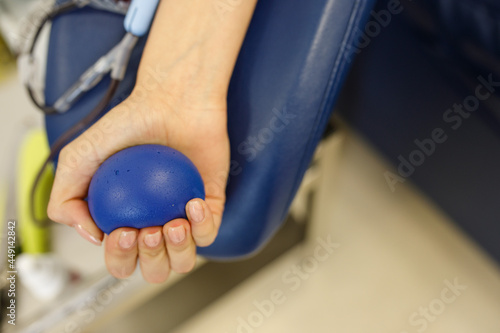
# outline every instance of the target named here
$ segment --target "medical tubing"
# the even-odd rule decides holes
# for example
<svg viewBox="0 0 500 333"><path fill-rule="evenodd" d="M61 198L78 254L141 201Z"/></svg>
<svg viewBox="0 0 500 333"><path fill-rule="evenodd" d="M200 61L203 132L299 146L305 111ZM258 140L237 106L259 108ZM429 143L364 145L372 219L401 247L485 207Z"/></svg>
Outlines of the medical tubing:
<svg viewBox="0 0 500 333"><path fill-rule="evenodd" d="M38 227L45 227L52 221L49 219L42 220L37 217L35 211L35 196L38 185L45 170L49 164L66 144L72 140L74 136L87 127L105 111L107 106L111 101L119 85L120 80L114 80L113 78L104 98L100 102L89 114L58 138L52 146L49 155L45 160L36 177L31 189L30 196L30 213L33 220Z"/></svg>

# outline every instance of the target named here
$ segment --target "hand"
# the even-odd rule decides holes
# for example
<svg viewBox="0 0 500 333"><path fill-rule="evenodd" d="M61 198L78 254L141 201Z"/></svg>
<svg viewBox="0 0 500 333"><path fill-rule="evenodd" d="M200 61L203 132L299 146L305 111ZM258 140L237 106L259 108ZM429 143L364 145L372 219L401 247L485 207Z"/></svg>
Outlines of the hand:
<svg viewBox="0 0 500 333"><path fill-rule="evenodd" d="M105 237L105 258L108 271L117 278L126 278L134 272L138 258L145 281L159 283L166 280L171 270L181 273L188 272L194 267L196 258L196 246L208 246L214 241L221 222L225 200L225 189L229 167L229 142L227 134L225 98L217 99L191 96L174 89L175 96L162 90L145 93L136 88L129 98L109 112L85 132L69 144L61 151L47 214L54 221L74 227L86 240L99 246ZM206 200L192 199L186 206L186 212L189 220L179 219L168 222L162 227L151 227L138 230L133 228L119 228L106 237L93 221L85 201L91 178L102 162L115 153L125 148L142 144L162 144L181 151L197 166L205 184Z"/></svg>
<svg viewBox="0 0 500 333"><path fill-rule="evenodd" d="M195 263L195 245L208 246L214 241L221 222L225 200L225 190L229 168L229 142L227 134L226 100L229 83L234 66L257 0L250 0L236 3L222 10L209 1L199 0L165 0L160 2L141 60L134 91L127 100L109 112L84 133L64 148L61 152L48 210L49 217L55 221L72 226L86 239L99 246L104 237L91 218L85 199L91 178L102 162L111 155L127 147L143 144L162 144L181 151L196 165L204 181L206 196L205 202L199 199L190 201L185 208L189 221L181 219L170 221L165 226L140 229L124 228L113 231L106 239L105 254L107 267L114 276L121 278L128 276L134 271L138 257L144 278L150 282L162 282L168 277L170 270L185 272L191 270Z"/></svg>

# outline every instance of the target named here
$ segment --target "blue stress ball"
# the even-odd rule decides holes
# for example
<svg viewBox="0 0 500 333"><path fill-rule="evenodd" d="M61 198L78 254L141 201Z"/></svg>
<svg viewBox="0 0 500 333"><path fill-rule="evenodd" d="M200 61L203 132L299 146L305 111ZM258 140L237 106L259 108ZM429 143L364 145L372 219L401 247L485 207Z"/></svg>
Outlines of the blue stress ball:
<svg viewBox="0 0 500 333"><path fill-rule="evenodd" d="M107 234L120 227L132 227L137 229L154 226L162 226L171 220L178 218L186 218L185 205L193 198L205 199L204 185L201 177L196 167L185 155L174 149L160 145L141 145L125 149L113 155L102 164L94 175L91 181L88 194L88 204L91 215L99 228Z"/></svg>

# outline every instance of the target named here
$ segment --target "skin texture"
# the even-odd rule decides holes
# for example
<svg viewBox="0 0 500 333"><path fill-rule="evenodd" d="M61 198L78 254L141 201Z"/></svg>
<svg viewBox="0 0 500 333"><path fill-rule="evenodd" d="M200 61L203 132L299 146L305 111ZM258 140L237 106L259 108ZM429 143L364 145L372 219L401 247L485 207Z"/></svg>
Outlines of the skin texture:
<svg viewBox="0 0 500 333"><path fill-rule="evenodd" d="M229 81L245 34L257 0L161 0L139 68L137 82L132 94L61 151L48 209L49 217L56 222L72 226L83 238L98 246L104 241L106 265L110 273L118 278L125 278L133 274L138 260L144 279L152 283L161 283L168 278L170 271L181 273L189 272L195 266L196 246L208 246L215 240L221 222L225 200L225 189L229 168L229 142L227 134L227 115L226 100ZM163 226L140 229L119 228L106 237L97 227L91 217L85 200L91 178L102 162L115 153L125 148L142 144L162 144L179 150L192 160L199 170L205 184L206 200L194 199L185 206L188 220L180 219L170 221Z"/></svg>

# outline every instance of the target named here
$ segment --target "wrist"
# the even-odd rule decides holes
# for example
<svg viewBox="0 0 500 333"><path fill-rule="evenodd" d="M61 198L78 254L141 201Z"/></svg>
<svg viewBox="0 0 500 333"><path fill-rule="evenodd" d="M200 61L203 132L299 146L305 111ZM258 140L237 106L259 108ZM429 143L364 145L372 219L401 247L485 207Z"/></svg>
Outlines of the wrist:
<svg viewBox="0 0 500 333"><path fill-rule="evenodd" d="M143 62L139 69L135 86L131 95L137 100L145 102L149 100L154 100L171 105L183 105L197 108L200 107L204 108L212 106L219 107L226 103L229 78L224 78L218 73L216 68L206 68L202 65L192 65L188 63L184 64L170 65L163 63L152 64Z"/></svg>

